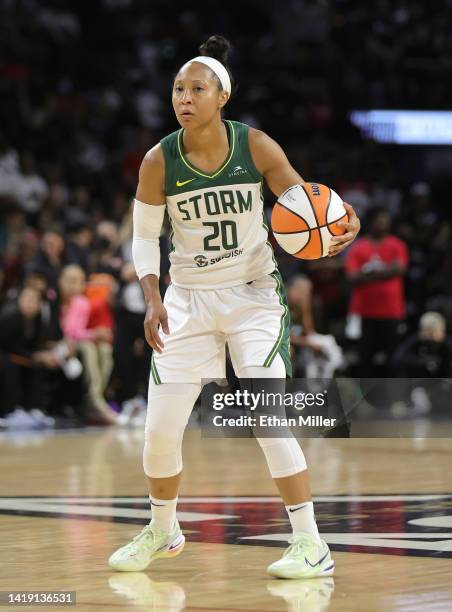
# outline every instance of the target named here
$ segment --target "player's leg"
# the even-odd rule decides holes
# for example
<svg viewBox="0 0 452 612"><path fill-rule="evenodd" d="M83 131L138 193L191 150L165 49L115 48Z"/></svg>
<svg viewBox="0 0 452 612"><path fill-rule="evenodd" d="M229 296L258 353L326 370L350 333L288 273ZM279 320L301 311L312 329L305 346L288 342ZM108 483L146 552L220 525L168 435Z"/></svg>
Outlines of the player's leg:
<svg viewBox="0 0 452 612"><path fill-rule="evenodd" d="M143 466L147 479L153 520L130 543L116 551L109 559L109 566L119 571L143 571L153 559L164 557L171 557L180 553L184 546L185 539L180 529L176 516L176 510L179 486L182 470L182 444L183 434L194 404L201 390L201 383L170 383L156 384L151 376L149 388L148 409L145 430L145 442L143 452Z"/></svg>
<svg viewBox="0 0 452 612"><path fill-rule="evenodd" d="M252 379L270 379L279 385L278 391L284 393L287 369L290 365L289 344L290 317L284 288L279 272L274 273L247 285L237 288L230 294L224 291L224 301L229 300L229 311L231 315L230 327L228 331L228 343L234 370L239 378ZM255 431L256 437L265 455L271 473L286 506L307 504L305 512L288 513L290 520L299 528L300 515L306 515L305 530L310 531L315 539L319 540L317 528L313 517L311 496L307 468L303 452L290 430L286 429L282 438L259 437L259 432Z"/></svg>
<svg viewBox="0 0 452 612"><path fill-rule="evenodd" d="M156 557L176 555L183 549L184 539L176 519L177 496L182 468L181 450L183 434L194 404L200 392L202 378L224 378L224 337L216 331L211 305L213 297L209 291L196 292L171 285L166 292L164 302L168 315L170 333L162 336L164 347L161 353L154 353L151 362L151 368L143 461L144 471L147 477L152 511L152 521L133 541L113 554L109 561L110 566L121 571L141 571Z"/></svg>
<svg viewBox="0 0 452 612"><path fill-rule="evenodd" d="M289 343L290 317L284 288L280 274L276 271L270 275L235 290L231 303L231 323L228 332L228 344L234 368L239 378L278 380L284 394L286 374L291 374L290 368ZM282 560L270 566L269 572L273 575L289 578L331 575L334 567L327 545L320 539L315 519L306 462L302 449L290 431L285 431L284 437L268 438L256 436L265 456L272 476L284 502L293 531L292 544ZM239 325L233 321L240 321Z"/></svg>
<svg viewBox="0 0 452 612"><path fill-rule="evenodd" d="M148 410L145 428L145 442L143 452L143 467L147 480L152 509L152 523L162 530L169 532L173 526L176 519L176 508L178 491L183 467L182 456L182 446L183 434L194 405L201 391L201 383L167 383L158 385L150 378Z"/></svg>
<svg viewBox="0 0 452 612"><path fill-rule="evenodd" d="M292 534L291 545L282 558L269 566L268 571L271 575L282 578L300 578L330 576L334 571L334 564L328 546L320 537L316 523L307 467L303 451L291 432L287 430L282 438L258 437L257 440L264 453L271 474L283 500L291 524ZM244 367L238 372L239 378L252 379L279 379L283 391L286 369L279 353L269 367L257 366Z"/></svg>

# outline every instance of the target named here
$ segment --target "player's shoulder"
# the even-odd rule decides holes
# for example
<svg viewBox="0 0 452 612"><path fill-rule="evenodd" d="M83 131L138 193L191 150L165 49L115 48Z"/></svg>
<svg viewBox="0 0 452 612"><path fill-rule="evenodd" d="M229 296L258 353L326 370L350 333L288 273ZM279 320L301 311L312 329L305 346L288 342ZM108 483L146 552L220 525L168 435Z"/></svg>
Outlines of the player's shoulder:
<svg viewBox="0 0 452 612"><path fill-rule="evenodd" d="M265 145L267 143L272 141L269 135L265 132L259 129L249 126L248 127L248 137L250 145L255 146Z"/></svg>
<svg viewBox="0 0 452 612"><path fill-rule="evenodd" d="M230 119L225 119L226 123L233 124L231 125L235 128L242 129L247 129L245 130L251 129L249 125L245 123L236 120Z"/></svg>
<svg viewBox="0 0 452 612"><path fill-rule="evenodd" d="M276 159L280 157L282 149L278 143L264 131L253 127L249 127L248 136L248 141L250 150L254 158L259 159Z"/></svg>
<svg viewBox="0 0 452 612"><path fill-rule="evenodd" d="M240 146L244 145L248 146L249 140L249 133L252 128L248 124L235 120L227 119L223 122L229 127L229 131L233 138L236 143Z"/></svg>
<svg viewBox="0 0 452 612"><path fill-rule="evenodd" d="M159 144L163 160L173 160L178 158L179 152L179 141L182 130L181 128L172 132L161 139Z"/></svg>
<svg viewBox="0 0 452 612"><path fill-rule="evenodd" d="M147 165L152 166L163 164L164 160L163 152L162 147L160 142L148 150L143 159L143 163Z"/></svg>
<svg viewBox="0 0 452 612"><path fill-rule="evenodd" d="M161 143L158 143L148 150L143 159L141 164L140 173L145 172L154 172L157 170L164 168L164 157L162 148Z"/></svg>
<svg viewBox="0 0 452 612"><path fill-rule="evenodd" d="M161 144L159 142L149 150L147 152L143 158L139 172L139 180L140 184L147 185L151 184L155 185L159 185L163 184L165 173L165 162Z"/></svg>

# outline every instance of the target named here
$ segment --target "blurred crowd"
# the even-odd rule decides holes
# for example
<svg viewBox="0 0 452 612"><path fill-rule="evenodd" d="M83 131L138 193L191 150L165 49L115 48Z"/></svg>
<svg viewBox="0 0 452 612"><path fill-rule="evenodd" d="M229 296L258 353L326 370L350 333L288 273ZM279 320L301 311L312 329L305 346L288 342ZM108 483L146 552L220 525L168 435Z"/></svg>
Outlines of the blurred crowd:
<svg viewBox="0 0 452 612"><path fill-rule="evenodd" d="M304 263L285 254L273 243L287 288L294 323L292 341L297 375L342 372L355 375L452 376L448 333L452 328L452 218L446 203L451 180L429 178L399 152L363 139L346 118L352 108L405 108L442 109L452 97L452 1L380 0L366 5L357 1L292 0L282 6L274 0L249 1L233 10L189 10L184 3L140 0L100 0L72 4L59 0L0 0L0 263L0 388L3 423L48 426L57 418L107 424L143 420L150 355L143 334L144 302L131 260L131 207L142 157L161 137L178 128L171 107L171 79L183 62L197 54L197 46L211 33L224 33L234 44L230 65L239 88L228 106L227 116L265 130L282 144L295 168L306 178L330 185L355 208L363 221L363 235L343 256ZM168 284L168 260L162 256L161 290ZM268 214L275 198L267 192L265 201ZM166 230L160 244L167 254Z"/></svg>

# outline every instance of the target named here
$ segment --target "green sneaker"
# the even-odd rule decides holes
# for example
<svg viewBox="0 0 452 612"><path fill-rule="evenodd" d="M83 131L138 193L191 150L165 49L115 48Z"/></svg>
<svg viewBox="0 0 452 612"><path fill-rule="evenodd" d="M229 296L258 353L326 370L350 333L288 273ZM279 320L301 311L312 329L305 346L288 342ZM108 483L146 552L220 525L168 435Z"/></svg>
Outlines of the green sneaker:
<svg viewBox="0 0 452 612"><path fill-rule="evenodd" d="M268 574L275 577L289 579L315 578L319 577L332 576L334 572L334 562L331 557L328 545L322 539L319 545L309 533L296 533L289 541L290 545L281 559L271 564L267 569Z"/></svg>
<svg viewBox="0 0 452 612"><path fill-rule="evenodd" d="M178 522L176 521L172 532L169 534L158 529L150 523L144 527L140 534L134 537L130 543L120 548L111 555L108 561L108 565L113 569L117 571L129 572L142 571L155 559L160 558L165 558L177 556L183 549L185 542L185 538L182 533Z"/></svg>

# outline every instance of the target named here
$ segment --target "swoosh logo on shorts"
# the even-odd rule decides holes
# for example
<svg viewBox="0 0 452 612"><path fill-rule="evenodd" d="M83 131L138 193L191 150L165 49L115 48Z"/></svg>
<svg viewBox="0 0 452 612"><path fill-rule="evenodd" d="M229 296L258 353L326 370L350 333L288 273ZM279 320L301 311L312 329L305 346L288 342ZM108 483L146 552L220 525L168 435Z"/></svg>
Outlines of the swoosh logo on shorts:
<svg viewBox="0 0 452 612"><path fill-rule="evenodd" d="M185 181L181 181L177 180L176 185L177 187L181 187L187 184L196 179L196 177Z"/></svg>

